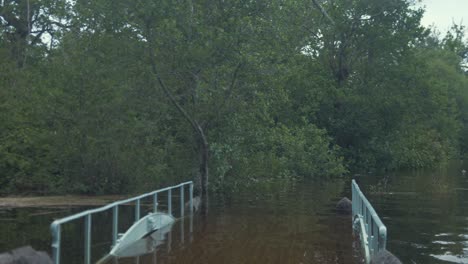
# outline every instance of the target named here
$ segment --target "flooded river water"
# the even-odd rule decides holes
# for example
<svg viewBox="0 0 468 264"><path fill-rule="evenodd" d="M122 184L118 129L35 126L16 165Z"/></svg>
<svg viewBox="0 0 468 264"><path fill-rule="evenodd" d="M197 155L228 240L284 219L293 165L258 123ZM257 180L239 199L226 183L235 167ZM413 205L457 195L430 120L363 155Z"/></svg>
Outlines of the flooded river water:
<svg viewBox="0 0 468 264"><path fill-rule="evenodd" d="M468 173L463 174L462 170L468 170L468 163L457 162L447 168L414 172L402 172L386 175L382 177L364 177L357 180L387 227L389 233L387 246L406 263L419 263L424 264L441 263L468 263Z"/></svg>
<svg viewBox="0 0 468 264"><path fill-rule="evenodd" d="M156 251L143 253L138 257L109 260L105 263L253 263L360 263L354 247L350 220L336 215L334 211L335 204L341 197L350 195L350 178L331 181L314 181L238 193L234 195L212 195L208 216L185 217L162 234L163 240L153 245ZM463 175L460 170L468 164L458 163L445 169L355 177L361 187L388 228L388 239L387 247L405 263L468 263L468 175ZM50 236L49 225L54 219L80 211L87 207L52 207L48 208L0 208L0 252L28 244L39 250L50 251ZM77 223L62 227L63 236L62 263L83 263L83 223ZM110 249L111 223L111 213L93 217L93 260L97 261ZM124 218L120 220L121 230L133 222L133 206L122 207Z"/></svg>

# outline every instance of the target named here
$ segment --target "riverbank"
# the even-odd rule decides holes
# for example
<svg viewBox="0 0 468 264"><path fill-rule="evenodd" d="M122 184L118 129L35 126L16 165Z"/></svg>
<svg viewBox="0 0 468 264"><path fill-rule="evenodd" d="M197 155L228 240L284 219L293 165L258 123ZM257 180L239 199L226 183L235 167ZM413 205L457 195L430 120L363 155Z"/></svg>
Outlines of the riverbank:
<svg viewBox="0 0 468 264"><path fill-rule="evenodd" d="M114 201L124 199L128 197L124 195L116 195L94 196L70 195L64 196L46 196L24 197L4 197L0 198L0 208L11 208L34 207L59 207L92 206L98 206L107 204Z"/></svg>

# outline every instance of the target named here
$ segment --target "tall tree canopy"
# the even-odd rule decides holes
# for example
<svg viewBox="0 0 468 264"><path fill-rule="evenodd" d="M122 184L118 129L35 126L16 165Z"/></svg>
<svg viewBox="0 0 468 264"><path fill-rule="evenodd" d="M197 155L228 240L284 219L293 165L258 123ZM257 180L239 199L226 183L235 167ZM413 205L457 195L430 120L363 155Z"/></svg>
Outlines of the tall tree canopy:
<svg viewBox="0 0 468 264"><path fill-rule="evenodd" d="M415 8L410 0L330 0L299 1L281 0L179 1L117 0L74 1L30 0L12 1L4 0L0 4L0 193L111 193L140 191L187 179L195 179L199 190L238 188L279 179L289 181L299 178L333 177L356 171L384 170L433 166L468 153L468 102L467 45L463 26L456 25L442 39L419 24L424 10Z"/></svg>

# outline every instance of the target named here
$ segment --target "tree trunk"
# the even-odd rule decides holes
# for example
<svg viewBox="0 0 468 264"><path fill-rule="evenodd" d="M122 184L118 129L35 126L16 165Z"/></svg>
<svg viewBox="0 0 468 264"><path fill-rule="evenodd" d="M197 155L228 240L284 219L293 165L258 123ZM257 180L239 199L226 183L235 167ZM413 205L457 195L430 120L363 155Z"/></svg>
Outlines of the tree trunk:
<svg viewBox="0 0 468 264"><path fill-rule="evenodd" d="M201 188L201 192L202 204L201 211L205 216L208 212L208 194L209 172L209 168L208 164L209 156L209 149L208 142L204 133L203 129L198 125L198 129L200 140L199 139L200 162L200 166Z"/></svg>
<svg viewBox="0 0 468 264"><path fill-rule="evenodd" d="M200 162L199 166L201 181L202 213L207 213L208 203L208 173L209 145L204 131L197 120L186 111L178 102L172 93L165 84L158 71L157 65L155 60L154 49L152 45L152 36L148 35L149 43L150 62L153 74L155 75L158 82L164 93L170 101L187 121L191 125L199 143Z"/></svg>

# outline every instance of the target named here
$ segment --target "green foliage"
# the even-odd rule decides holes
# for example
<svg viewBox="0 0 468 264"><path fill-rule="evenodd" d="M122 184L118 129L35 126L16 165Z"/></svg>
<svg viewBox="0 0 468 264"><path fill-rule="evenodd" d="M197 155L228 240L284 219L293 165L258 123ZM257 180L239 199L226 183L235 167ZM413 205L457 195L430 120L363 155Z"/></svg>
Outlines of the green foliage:
<svg viewBox="0 0 468 264"><path fill-rule="evenodd" d="M457 25L441 40L419 24L423 10L414 9L407 0L381 1L360 0L346 1L320 1L330 20L308 1L194 1L177 5L170 1L116 1L102 0L69 2L45 0L33 2L31 28L21 6L7 0L0 8L0 188L1 194L57 193L72 192L89 194L135 192L199 177L202 151L199 134L175 106L174 100L204 132L208 141L210 180L212 189L235 189L277 181L292 182L299 178L320 178L338 176L353 170L417 168L433 166L468 153L468 108L467 45L463 27ZM164 91L156 79L153 65L168 88ZM41 41L46 34L52 41ZM173 96L174 101L169 100L167 91Z"/></svg>

